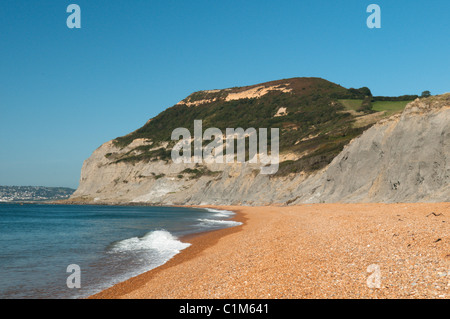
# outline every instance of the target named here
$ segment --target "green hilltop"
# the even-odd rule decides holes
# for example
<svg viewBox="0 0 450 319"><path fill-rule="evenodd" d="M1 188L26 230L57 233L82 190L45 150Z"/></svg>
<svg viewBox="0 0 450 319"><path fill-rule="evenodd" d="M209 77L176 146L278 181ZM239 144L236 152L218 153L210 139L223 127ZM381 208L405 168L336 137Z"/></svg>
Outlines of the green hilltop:
<svg viewBox="0 0 450 319"><path fill-rule="evenodd" d="M171 133L175 128L184 127L193 132L194 120L203 120L203 129L214 126L225 132L225 128L280 128L280 154L298 154L297 159L281 161L277 175L284 175L303 171L310 172L323 168L352 140L382 118L402 111L407 103L419 96L409 95L397 97L374 97L367 87L356 89L352 88L348 89L336 84L320 78L292 78L243 87L226 89L195 92L179 103L167 109L147 122L144 126L129 134L114 140L115 145L122 148L128 145L135 139L142 138L151 140L154 144L141 146L117 157L112 154L106 154L116 162L132 162L162 160L169 160L171 148L176 142L171 140ZM247 92L253 93L248 96Z"/></svg>

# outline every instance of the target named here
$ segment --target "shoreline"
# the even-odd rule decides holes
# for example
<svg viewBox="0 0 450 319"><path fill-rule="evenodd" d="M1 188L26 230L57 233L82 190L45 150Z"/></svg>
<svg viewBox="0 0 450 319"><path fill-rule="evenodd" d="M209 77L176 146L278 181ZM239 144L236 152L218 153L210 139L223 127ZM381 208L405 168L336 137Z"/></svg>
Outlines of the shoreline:
<svg viewBox="0 0 450 319"><path fill-rule="evenodd" d="M186 248L162 265L141 274L128 279L113 286L85 298L83 299L114 299L121 295L129 293L146 284L153 277L165 270L180 264L193 258L200 254L204 250L215 245L215 243L223 237L241 231L247 220L244 213L236 209L226 209L230 207L216 206L185 206L177 205L177 207L194 208L208 208L222 210L231 210L235 215L225 220L240 222L243 224L216 230L205 231L186 235L179 238L180 242L192 244Z"/></svg>
<svg viewBox="0 0 450 319"><path fill-rule="evenodd" d="M231 210L237 214L230 220L241 221L242 225L195 235L190 238L182 238L192 244L165 264L93 295L88 299L237 299L306 299L329 298L339 299L394 298L423 298L450 299L450 202L438 203L352 204L308 204L284 207L271 206L263 207L235 206L190 206L198 208L209 208ZM372 265L379 265L381 272L381 286L376 289L368 288L368 278L371 274L367 268Z"/></svg>

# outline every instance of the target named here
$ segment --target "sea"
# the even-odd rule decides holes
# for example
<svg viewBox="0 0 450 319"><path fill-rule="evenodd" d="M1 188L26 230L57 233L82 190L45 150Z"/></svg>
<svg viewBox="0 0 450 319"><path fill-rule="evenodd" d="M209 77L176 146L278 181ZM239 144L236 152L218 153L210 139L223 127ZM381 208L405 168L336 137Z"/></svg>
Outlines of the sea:
<svg viewBox="0 0 450 319"><path fill-rule="evenodd" d="M85 298L120 282L155 268L165 263L190 245L180 239L188 235L241 225L231 219L234 213L230 211L199 208L135 206L56 205L38 204L2 204L0 206L0 299L60 299Z"/></svg>

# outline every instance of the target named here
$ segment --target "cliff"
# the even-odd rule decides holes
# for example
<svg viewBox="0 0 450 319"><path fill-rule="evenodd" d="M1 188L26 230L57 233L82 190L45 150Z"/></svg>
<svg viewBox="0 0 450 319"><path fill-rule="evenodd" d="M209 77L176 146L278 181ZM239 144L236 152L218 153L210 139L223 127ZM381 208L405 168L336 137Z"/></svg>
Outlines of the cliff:
<svg viewBox="0 0 450 319"><path fill-rule="evenodd" d="M450 94L415 100L396 112L365 112L363 108L352 109L352 105L360 105L371 96L367 88L347 89L327 81L315 78L295 78L240 88L197 92L150 120L139 130L103 144L84 162L79 187L70 200L74 202L93 203L138 203L172 205L177 204L234 204L249 205L286 204L326 202L393 202L448 201L450 194L450 126ZM223 130L227 127L280 127L280 163L278 173L271 175L261 174L261 164L241 163L225 164L189 163L175 164L169 156L174 144L169 135L177 127L185 127L192 130L194 119L202 119L205 127L217 127ZM390 105L399 105L397 100Z"/></svg>
<svg viewBox="0 0 450 319"><path fill-rule="evenodd" d="M402 113L381 121L369 129L347 146L332 162L326 169L313 176L299 186L294 193L298 194L295 203L306 202L443 202L450 201L450 94L423 99L418 99L408 105Z"/></svg>

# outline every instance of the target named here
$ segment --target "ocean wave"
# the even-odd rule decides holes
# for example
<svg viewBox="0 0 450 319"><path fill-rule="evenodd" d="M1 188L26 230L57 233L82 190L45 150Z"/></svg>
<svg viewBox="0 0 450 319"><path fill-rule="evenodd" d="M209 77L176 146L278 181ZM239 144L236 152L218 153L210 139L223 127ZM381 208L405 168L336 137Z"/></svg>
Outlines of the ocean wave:
<svg viewBox="0 0 450 319"><path fill-rule="evenodd" d="M210 226L227 226L229 227L242 225L242 223L240 222L228 220L222 220L204 219L199 219L201 225Z"/></svg>
<svg viewBox="0 0 450 319"><path fill-rule="evenodd" d="M214 216L221 217L230 217L234 215L235 215L235 213L231 211L225 210L221 210L208 208L204 208L208 211L212 213L215 213Z"/></svg>
<svg viewBox="0 0 450 319"><path fill-rule="evenodd" d="M174 236L170 232L163 230L156 230L148 233L142 237L134 237L117 242L112 245L111 251L118 253L122 252L139 251L150 250L154 251L165 254L167 258L169 254L171 258L182 250L190 246L190 243L184 243L180 241Z"/></svg>

